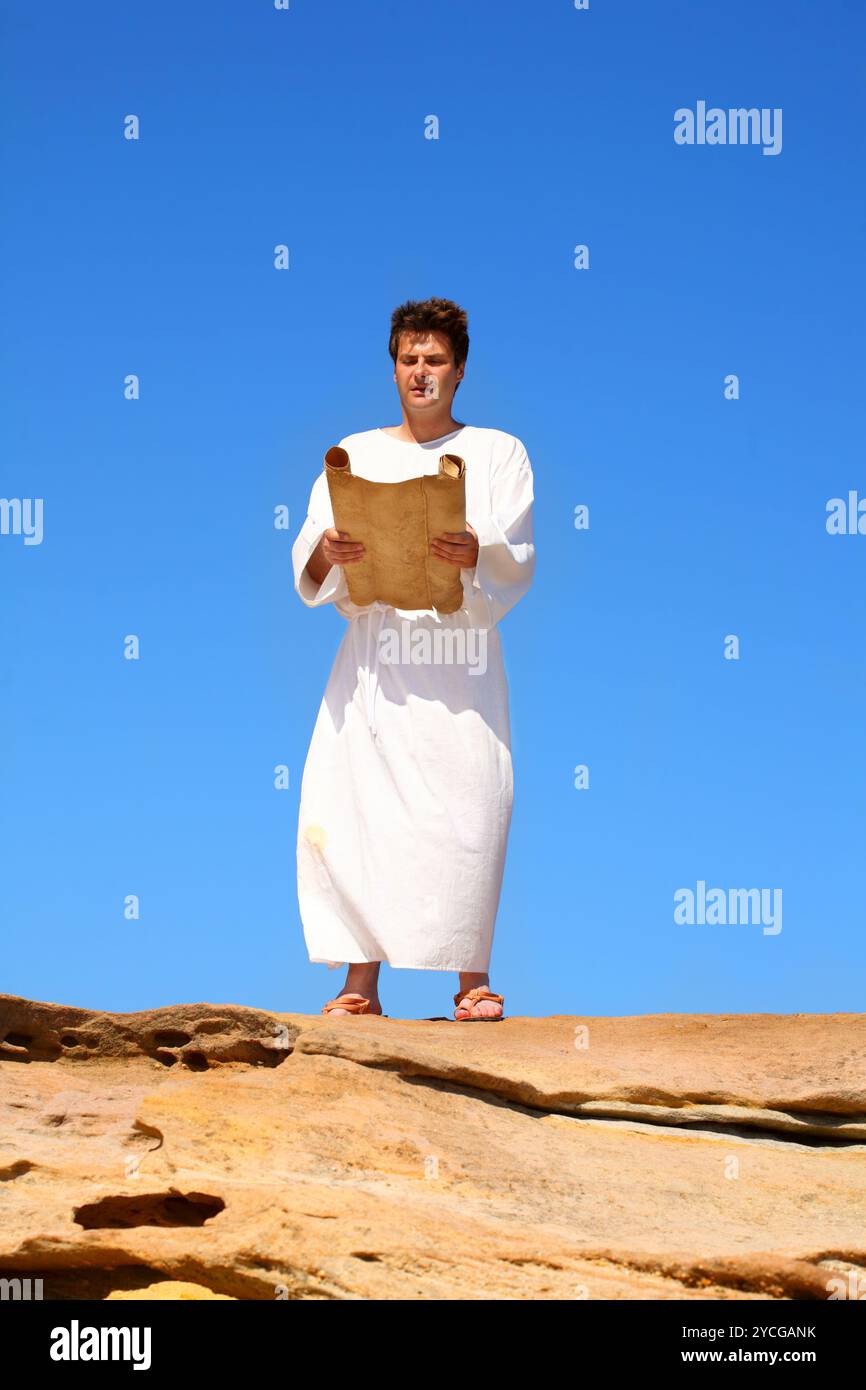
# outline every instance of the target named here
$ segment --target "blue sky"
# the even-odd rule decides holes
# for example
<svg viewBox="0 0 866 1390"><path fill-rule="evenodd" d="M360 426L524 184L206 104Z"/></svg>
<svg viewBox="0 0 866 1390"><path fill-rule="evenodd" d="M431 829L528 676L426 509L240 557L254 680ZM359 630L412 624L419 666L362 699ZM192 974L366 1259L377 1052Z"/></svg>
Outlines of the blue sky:
<svg viewBox="0 0 866 1390"><path fill-rule="evenodd" d="M0 497L44 499L42 544L0 534L3 991L116 1011L201 999L313 1013L343 978L308 962L296 906L294 840L303 757L345 619L305 608L292 590L290 550L325 449L348 432L400 422L387 345L390 311L404 299L444 294L468 308L472 343L457 418L517 434L535 467L537 579L501 628L510 683L516 799L490 978L512 1014L858 1011L863 1008L865 897L866 536L828 536L826 502L866 488L864 464L863 9L859 3L590 3L445 0L434 7L296 0L282 13L267 4L10 4L5 5L2 67L4 379ZM697 105L783 109L783 147L675 145L674 111ZM781 889L784 926L676 924L673 894L702 880L710 887ZM385 1012L418 1017L449 1012L454 976L382 969ZM123 660L126 634L140 635L141 660ZM126 374L139 374L141 399L124 400ZM140 895L141 920L123 918L128 893ZM740 660L724 660L725 635L740 637ZM590 529L574 530L575 505L589 505ZM272 527L277 505L290 507L289 532ZM122 138L127 115L140 117L140 140ZM589 246L590 269L573 268L575 245ZM289 766L289 790L274 790L275 765ZM590 767L589 789L574 789L576 764ZM290 249L289 271L272 267L279 243ZM741 398L725 400L724 379L737 374ZM439 140L423 138L428 115L439 117Z"/></svg>

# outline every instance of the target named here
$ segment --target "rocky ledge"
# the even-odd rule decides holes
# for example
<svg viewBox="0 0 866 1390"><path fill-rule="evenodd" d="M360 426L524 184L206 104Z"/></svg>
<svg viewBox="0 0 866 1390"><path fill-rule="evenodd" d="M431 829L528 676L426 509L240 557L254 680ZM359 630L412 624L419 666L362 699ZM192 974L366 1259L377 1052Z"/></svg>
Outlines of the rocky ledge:
<svg viewBox="0 0 866 1390"><path fill-rule="evenodd" d="M234 1005L187 1004L130 1014L110 1014L0 995L0 1279L40 1280L43 1298L427 1299L823 1299L866 1282L866 1014L506 1018L497 1024L273 1014Z"/></svg>

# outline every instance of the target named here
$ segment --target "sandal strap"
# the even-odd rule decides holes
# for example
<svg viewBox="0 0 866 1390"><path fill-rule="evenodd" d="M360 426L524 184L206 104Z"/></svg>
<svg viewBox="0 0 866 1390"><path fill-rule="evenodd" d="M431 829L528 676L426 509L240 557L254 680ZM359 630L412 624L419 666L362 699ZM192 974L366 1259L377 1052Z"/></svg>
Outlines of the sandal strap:
<svg viewBox="0 0 866 1390"><path fill-rule="evenodd" d="M454 996L455 1007L459 1007L462 1001L467 998L473 1001L485 999L504 1005L504 996L492 992L486 987L476 987L467 991L457 992Z"/></svg>
<svg viewBox="0 0 866 1390"><path fill-rule="evenodd" d="M370 1000L366 998L352 994L345 994L327 1002L321 1010L321 1014L327 1014L330 1010L338 1008L343 1009L352 1014L364 1014L370 1011Z"/></svg>

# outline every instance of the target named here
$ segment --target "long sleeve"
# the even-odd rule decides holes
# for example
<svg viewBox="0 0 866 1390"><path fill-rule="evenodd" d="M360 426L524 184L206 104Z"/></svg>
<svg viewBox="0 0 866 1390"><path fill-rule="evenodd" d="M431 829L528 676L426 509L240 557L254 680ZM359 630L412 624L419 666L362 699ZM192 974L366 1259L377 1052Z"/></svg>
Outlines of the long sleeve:
<svg viewBox="0 0 866 1390"><path fill-rule="evenodd" d="M475 620L488 626L497 623L517 602L529 588L535 569L532 509L534 497L532 469L525 448L520 440L511 437L508 453L494 464L491 475L491 514L477 523L470 517L466 518L478 534L479 552L475 567L461 572L465 576L464 589L468 609Z"/></svg>
<svg viewBox="0 0 866 1390"><path fill-rule="evenodd" d="M332 566L318 587L306 570L306 566L324 531L334 525L333 513L324 469L314 483L311 491L307 517L293 545L292 556L295 590L306 606L313 607L328 603L335 603L339 606L341 601L348 600L348 588L343 567Z"/></svg>

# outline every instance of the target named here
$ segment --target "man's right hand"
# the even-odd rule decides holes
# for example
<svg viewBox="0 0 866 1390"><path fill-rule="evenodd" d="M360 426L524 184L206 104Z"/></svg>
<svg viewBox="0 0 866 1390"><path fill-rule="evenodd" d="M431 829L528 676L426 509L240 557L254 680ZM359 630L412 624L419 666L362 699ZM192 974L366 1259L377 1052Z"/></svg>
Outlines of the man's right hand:
<svg viewBox="0 0 866 1390"><path fill-rule="evenodd" d="M315 583L321 584L332 566L340 566L356 562L362 558L365 552L363 543L350 540L347 533L339 531L335 528L326 529L311 555L306 568Z"/></svg>

